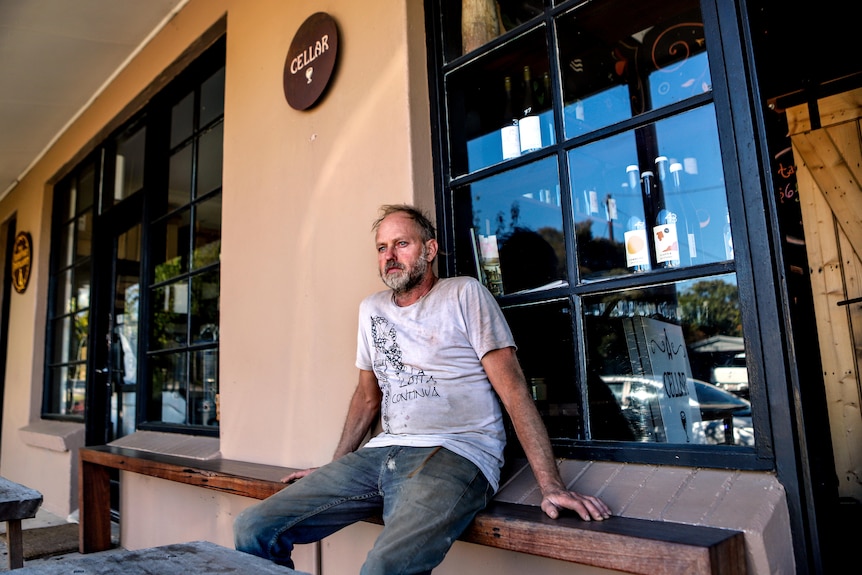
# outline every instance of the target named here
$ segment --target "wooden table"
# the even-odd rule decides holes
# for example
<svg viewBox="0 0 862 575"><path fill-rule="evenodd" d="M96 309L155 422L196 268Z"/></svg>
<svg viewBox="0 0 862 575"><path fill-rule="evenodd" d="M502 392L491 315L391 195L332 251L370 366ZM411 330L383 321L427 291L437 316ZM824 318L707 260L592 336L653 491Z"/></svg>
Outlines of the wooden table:
<svg viewBox="0 0 862 575"><path fill-rule="evenodd" d="M21 520L35 517L43 499L42 493L0 477L0 521L4 521L8 524L6 534L8 550L8 564L9 570L17 569L23 567L23 539L21 525Z"/></svg>
<svg viewBox="0 0 862 575"><path fill-rule="evenodd" d="M27 566L17 572L21 575L99 575L121 573L125 575L191 575L215 573L238 575L311 575L278 565L268 560L209 542L198 541L189 543L180 543L134 551L120 549L78 556L70 556L60 560Z"/></svg>

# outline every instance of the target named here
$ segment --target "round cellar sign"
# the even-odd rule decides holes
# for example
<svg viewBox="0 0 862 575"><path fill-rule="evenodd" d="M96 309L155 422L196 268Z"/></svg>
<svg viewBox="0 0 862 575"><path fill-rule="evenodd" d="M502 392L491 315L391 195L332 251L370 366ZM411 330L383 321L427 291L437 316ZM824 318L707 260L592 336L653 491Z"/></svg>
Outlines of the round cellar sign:
<svg viewBox="0 0 862 575"><path fill-rule="evenodd" d="M312 15L301 25L290 46L284 66L283 85L285 96L290 106L298 110L305 110L313 106L323 94L332 76L335 66L338 48L338 36L336 24L333 18L325 13L320 12Z"/></svg>
<svg viewBox="0 0 862 575"><path fill-rule="evenodd" d="M19 232L16 237L13 249L12 261L11 265L12 283L14 288L17 293L23 293L26 289L29 282L31 269L32 247L32 240L30 234L26 232Z"/></svg>

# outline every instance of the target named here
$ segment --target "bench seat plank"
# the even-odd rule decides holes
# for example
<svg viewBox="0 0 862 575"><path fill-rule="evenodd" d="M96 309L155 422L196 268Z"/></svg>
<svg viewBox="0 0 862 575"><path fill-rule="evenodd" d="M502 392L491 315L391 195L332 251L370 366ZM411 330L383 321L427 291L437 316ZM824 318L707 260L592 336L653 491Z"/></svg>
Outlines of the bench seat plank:
<svg viewBox="0 0 862 575"><path fill-rule="evenodd" d="M654 575L688 574L735 575L746 573L744 534L738 531L614 516L604 521L585 522L572 513L565 513L556 520L547 517L539 507L503 502L492 502L475 519L459 539L466 542L635 574ZM80 552L85 553L110 549L110 510L108 468L118 469L262 500L285 487L279 480L295 469L222 459L197 460L112 446L99 446L80 449ZM368 522L381 524L380 517L370 517Z"/></svg>

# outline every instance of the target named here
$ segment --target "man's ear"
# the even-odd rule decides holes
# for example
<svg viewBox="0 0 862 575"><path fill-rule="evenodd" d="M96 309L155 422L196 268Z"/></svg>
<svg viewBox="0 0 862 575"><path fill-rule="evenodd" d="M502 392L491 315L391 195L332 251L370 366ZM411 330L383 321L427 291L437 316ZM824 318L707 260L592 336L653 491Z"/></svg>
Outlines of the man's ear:
<svg viewBox="0 0 862 575"><path fill-rule="evenodd" d="M426 242L427 248L427 253L426 258L429 263L433 261L437 257L439 247L436 239L431 239Z"/></svg>

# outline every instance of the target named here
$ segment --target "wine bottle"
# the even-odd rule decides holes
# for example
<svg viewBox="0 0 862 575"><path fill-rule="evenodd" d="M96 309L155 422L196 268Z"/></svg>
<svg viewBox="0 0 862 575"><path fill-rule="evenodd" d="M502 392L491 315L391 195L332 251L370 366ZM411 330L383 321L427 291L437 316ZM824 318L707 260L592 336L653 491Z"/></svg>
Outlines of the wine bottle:
<svg viewBox="0 0 862 575"><path fill-rule="evenodd" d="M654 195L655 209L655 224L653 228L653 239L657 264L661 267L666 268L679 267L681 263L680 258L680 249L677 223L681 220L681 213L673 204L662 185L662 179L666 179L668 171L668 159L664 156L660 156L655 160L656 170L660 176L655 185ZM649 172L643 172L645 176Z"/></svg>
<svg viewBox="0 0 862 575"><path fill-rule="evenodd" d="M504 78L505 98L505 108L502 126L500 132L502 143L502 154L504 160L516 157L520 155L521 151L519 132L519 121L513 110L511 77L507 76Z"/></svg>
<svg viewBox="0 0 862 575"><path fill-rule="evenodd" d="M521 154L542 148L541 129L539 116L533 98L533 90L530 67L525 65L523 70L524 78L524 101L522 109L522 116L519 120L518 127L519 125L520 150Z"/></svg>
<svg viewBox="0 0 862 575"><path fill-rule="evenodd" d="M637 194L640 189L640 174L638 165L633 164L626 167L628 186L632 193Z"/></svg>
<svg viewBox="0 0 862 575"><path fill-rule="evenodd" d="M646 226L643 220L637 216L631 216L628 221L624 237L626 264L631 271L637 273L648 271L650 267L649 247Z"/></svg>
<svg viewBox="0 0 862 575"><path fill-rule="evenodd" d="M699 220L696 209L693 204L690 197L683 188L682 181L683 165L678 162L672 162L669 168L672 194L677 197L685 215L685 221L684 228L678 228L678 232L681 236L686 249L681 246L681 258L683 262L691 265L698 263L698 247L701 243L701 233Z"/></svg>

